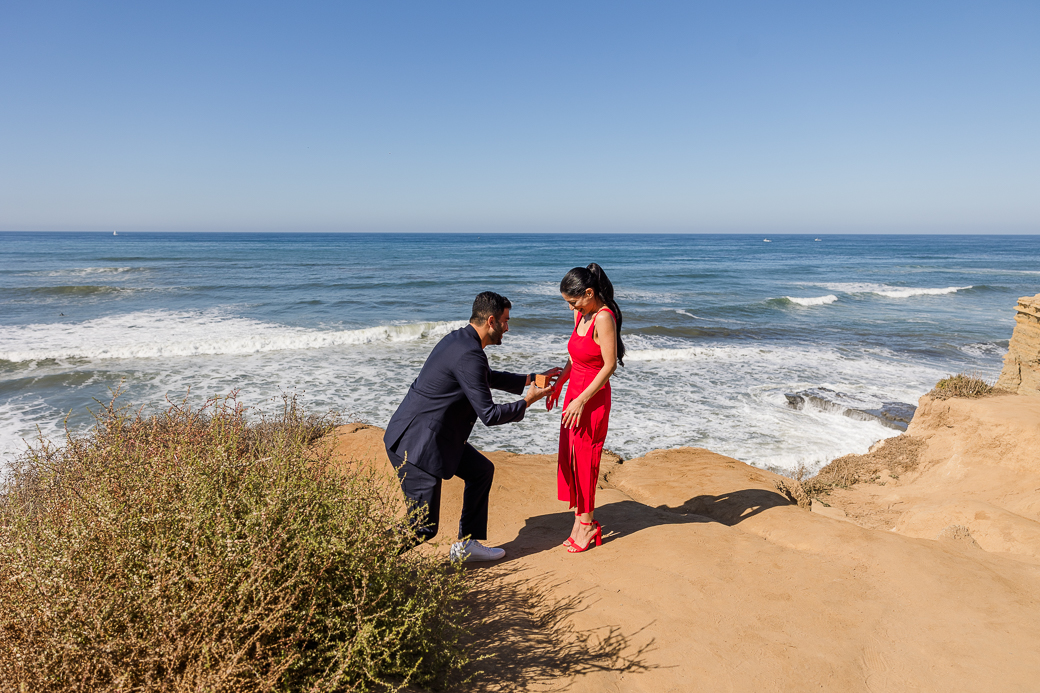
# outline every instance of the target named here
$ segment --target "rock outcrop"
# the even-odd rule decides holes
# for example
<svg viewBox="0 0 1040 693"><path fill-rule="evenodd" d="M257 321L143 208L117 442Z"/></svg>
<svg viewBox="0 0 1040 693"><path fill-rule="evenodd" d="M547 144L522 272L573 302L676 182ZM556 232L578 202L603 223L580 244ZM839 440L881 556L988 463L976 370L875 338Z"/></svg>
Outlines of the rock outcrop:
<svg viewBox="0 0 1040 693"><path fill-rule="evenodd" d="M880 401L836 391L823 387L805 389L795 393L784 393L789 406L801 410L808 404L822 410L839 412L850 418L863 421L876 421L887 427L902 431L906 431L916 409L914 405L900 402Z"/></svg>
<svg viewBox="0 0 1040 693"><path fill-rule="evenodd" d="M1040 395L1040 293L1035 296L1019 298L1016 308L1016 323L1004 363L1004 367L995 387L1015 393L1026 395Z"/></svg>

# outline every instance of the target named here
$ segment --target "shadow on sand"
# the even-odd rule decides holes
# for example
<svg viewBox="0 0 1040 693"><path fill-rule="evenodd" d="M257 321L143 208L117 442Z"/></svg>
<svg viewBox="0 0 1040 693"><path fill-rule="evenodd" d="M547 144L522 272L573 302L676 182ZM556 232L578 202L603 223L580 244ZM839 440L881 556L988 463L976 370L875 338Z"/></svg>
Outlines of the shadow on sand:
<svg viewBox="0 0 1040 693"><path fill-rule="evenodd" d="M653 639L644 635L647 627L627 635L614 625L582 632L574 628L568 617L584 610L588 595L578 594L558 597L567 590L546 575L518 576L515 571L492 565L474 572L475 584L470 596L472 636L468 644L474 662L467 673L469 679L452 686L447 690L473 692L511 691L531 687L547 691L564 690L573 677L601 672L633 673L649 670L643 658L654 646Z"/></svg>
<svg viewBox="0 0 1040 693"><path fill-rule="evenodd" d="M605 542L623 535L630 535L653 526L672 524L705 523L715 522L731 526L772 508L792 505L791 501L779 493L759 488L749 488L715 496L711 495L696 496L675 507L665 505L653 507L629 499L597 507L595 517L603 525ZM515 539L500 546L508 553L502 564L559 546L568 537L574 518L571 511L529 517Z"/></svg>
<svg viewBox="0 0 1040 693"><path fill-rule="evenodd" d="M575 676L640 672L650 669L644 658L656 645L647 632L652 623L630 634L613 625L586 631L575 630L571 617L590 606L588 593L567 594L565 581L554 582L551 574L518 575L510 561L558 547L570 530L574 515L568 511L529 517L515 540L502 545L508 557L498 564L477 564L467 567L475 581L470 597L472 637L467 644L475 660L466 673L469 678L448 690L487 693L535 687L540 690L565 690ZM731 526L773 507L792 505L786 497L769 490L750 488L725 494L696 496L677 506L652 507L630 499L598 507L596 517L605 526L605 541L659 525L678 524L721 523Z"/></svg>

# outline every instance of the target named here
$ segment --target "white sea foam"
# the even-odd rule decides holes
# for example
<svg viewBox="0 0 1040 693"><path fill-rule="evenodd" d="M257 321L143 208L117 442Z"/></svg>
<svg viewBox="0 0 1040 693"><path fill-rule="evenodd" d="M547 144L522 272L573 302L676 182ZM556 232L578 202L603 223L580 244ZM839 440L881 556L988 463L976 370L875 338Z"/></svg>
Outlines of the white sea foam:
<svg viewBox="0 0 1040 693"><path fill-rule="evenodd" d="M771 347L727 346L718 346L639 348L630 349L624 359L642 362L659 361L686 361L697 360L720 361L728 363L740 362L753 363L768 359L788 359L794 354L803 355L806 359L821 360L841 360L846 358L831 349L809 350L789 348Z"/></svg>
<svg viewBox="0 0 1040 693"><path fill-rule="evenodd" d="M984 342L986 343L974 343L965 345L960 348L963 352L977 358L982 358L998 356L1002 356L1007 350L1007 345L1003 343Z"/></svg>
<svg viewBox="0 0 1040 693"><path fill-rule="evenodd" d="M9 470L6 462L12 461L18 456L26 452L29 443L34 442L41 433L45 438L54 441L60 440L63 432L61 412L57 412L39 398L34 396L23 396L4 402L0 402L0 422L4 422L0 429L0 482L4 479Z"/></svg>
<svg viewBox="0 0 1040 693"><path fill-rule="evenodd" d="M885 290L887 286L878 284L858 282L849 282L829 283L825 282L823 283L808 283L805 285L818 286L833 291L851 294L870 293L874 293L881 290Z"/></svg>
<svg viewBox="0 0 1040 693"><path fill-rule="evenodd" d="M67 362L39 361L31 377L43 378L53 374L89 373L89 380L58 405L26 401L0 410L5 426L1 456L21 446L20 437L31 437L36 423L59 438L61 414L53 406L82 409L94 396L104 400L107 388L128 377L127 402L160 408L167 394L177 399L190 389L194 399L240 389L245 405L274 408L281 390L301 392L309 410L338 409L383 427L413 381L438 336L463 323L429 323L334 331L300 330L243 318L223 312L183 313L156 311L102 319L74 326L35 326L18 334L16 350L41 352L32 358L54 358L67 351L91 360ZM871 422L855 421L834 412L789 409L782 393L819 385L877 400L913 402L947 372L882 348L854 350L808 346L707 344L692 347L677 339L631 334L625 364L612 378L613 402L607 446L628 458L654 449L690 445L706 447L756 465L794 469L800 464L819 466L847 452L865 452L872 442L896 432ZM519 423L489 429L478 423L471 440L480 448L552 454L559 438L559 410L548 412L539 404ZM524 373L566 363L567 334L537 334L518 331L487 351L493 369ZM5 345L0 358L11 360L8 330L0 338ZM496 402L514 401L517 395L495 391ZM72 423L81 431L90 423L85 415ZM98 349L122 348L120 355Z"/></svg>
<svg viewBox="0 0 1040 693"><path fill-rule="evenodd" d="M754 464L793 469L802 463L815 467L848 452L865 452L871 443L894 432L877 424L855 421L834 412L789 409L782 393L819 385L880 400L913 402L947 372L901 359L885 349L853 352L819 347L709 345L678 348L679 340L631 335L625 366L612 377L613 403L607 446L627 457L653 449L688 445L703 446ZM230 343L223 340L220 353L193 352L127 361L99 360L68 364L40 363L32 377L44 377L50 373L90 372L91 381L62 406L83 408L91 396L106 398L106 389L129 375L126 401L160 408L167 393L177 399L190 389L195 399L240 389L245 405L276 408L280 390L302 392L305 405L312 410L331 408L355 414L384 427L422 365L436 340L416 338L389 342L385 328L369 328L382 336L376 342L362 339L326 340L323 347L228 351ZM559 436L559 410L548 412L539 404L519 423L489 429L478 423L471 440L480 448L552 454ZM566 363L566 336L509 333L503 345L487 348L492 369L524 373ZM61 413L26 402L13 419L5 409L0 416L12 424L5 430L7 450L17 448L20 436L32 436L35 423L44 423L45 431L57 433ZM173 325L194 324L201 333L209 327L216 342L243 328L259 340L266 335L252 320L213 315L208 324L197 315ZM455 323L435 323L428 336L447 331ZM495 392L496 402L514 401L515 394ZM137 329L125 324L117 334L126 339ZM422 331L416 326L401 326L414 336ZM84 416L75 425L82 428L90 423ZM155 342L154 337L136 342L146 346ZM136 325L153 324L138 315ZM111 340L111 324L102 327Z"/></svg>
<svg viewBox="0 0 1040 693"><path fill-rule="evenodd" d="M560 295L559 286L559 282L539 282L526 285L517 289L517 293L533 295L550 296L558 297Z"/></svg>
<svg viewBox="0 0 1040 693"><path fill-rule="evenodd" d="M615 288L615 297L617 301L622 302L628 301L645 303L666 302L679 299L679 295L674 292L646 290L640 290L628 288ZM559 282L541 282L531 284L517 289L517 293L525 294L560 297Z"/></svg>
<svg viewBox="0 0 1040 693"><path fill-rule="evenodd" d="M892 286L866 283L817 283L816 285L835 291L852 294L873 294L891 298L906 298L925 295L943 295L973 288L973 286L934 288L897 287Z"/></svg>
<svg viewBox="0 0 1040 693"><path fill-rule="evenodd" d="M897 288L874 292L880 295L892 298L905 298L922 295L943 295L973 288L972 286L965 286L963 287L929 288Z"/></svg>
<svg viewBox="0 0 1040 693"><path fill-rule="evenodd" d="M836 295L831 294L831 295L816 297L798 297L784 296L787 300L802 306L814 306L830 304L836 302L838 299Z"/></svg>
<svg viewBox="0 0 1040 693"><path fill-rule="evenodd" d="M647 303L669 302L679 299L679 294L673 292L650 290L637 290L629 288L616 289L615 292L616 299L620 302L629 301Z"/></svg>
<svg viewBox="0 0 1040 693"><path fill-rule="evenodd" d="M223 311L179 312L156 310L106 317L75 324L35 324L7 327L0 335L0 360L15 362L37 361L47 359L141 359L182 356L213 355L236 355L289 350L311 350L337 346L406 341L440 337L466 322L429 322L380 326L351 330L324 330L296 328L227 315Z"/></svg>
<svg viewBox="0 0 1040 693"><path fill-rule="evenodd" d="M86 268L75 268L46 272L45 275L53 277L64 276L88 276L101 274L104 275L115 275L134 272L136 268L130 267L88 267ZM138 268L137 271L143 271L143 268Z"/></svg>
<svg viewBox="0 0 1040 693"><path fill-rule="evenodd" d="M678 314L686 316L691 318L698 319L703 319L698 316L692 314L685 310L681 309L677 309L674 311Z"/></svg>

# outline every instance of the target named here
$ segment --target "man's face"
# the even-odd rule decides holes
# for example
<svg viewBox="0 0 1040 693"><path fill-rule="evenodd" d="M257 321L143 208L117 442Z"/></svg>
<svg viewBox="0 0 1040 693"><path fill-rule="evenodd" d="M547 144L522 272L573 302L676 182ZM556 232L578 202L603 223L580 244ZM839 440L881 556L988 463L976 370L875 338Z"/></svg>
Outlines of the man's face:
<svg viewBox="0 0 1040 693"><path fill-rule="evenodd" d="M496 345L500 345L504 334L509 330L508 322L510 310L507 307L499 317L491 316L489 319L489 332L488 336L489 344Z"/></svg>

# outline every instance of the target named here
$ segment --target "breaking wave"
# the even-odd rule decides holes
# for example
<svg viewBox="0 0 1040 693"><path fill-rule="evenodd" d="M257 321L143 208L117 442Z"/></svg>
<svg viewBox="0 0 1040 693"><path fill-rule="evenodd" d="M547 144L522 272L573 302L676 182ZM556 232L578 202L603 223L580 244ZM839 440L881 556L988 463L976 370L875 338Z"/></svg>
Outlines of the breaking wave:
<svg viewBox="0 0 1040 693"><path fill-rule="evenodd" d="M817 297L795 297L787 296L783 297L783 300L801 306L815 306L831 304L837 301L838 299L836 295L829 295Z"/></svg>
<svg viewBox="0 0 1040 693"><path fill-rule="evenodd" d="M226 315L218 311L198 312L145 311L91 320L76 324L37 324L8 327L0 336L0 360L11 362L75 359L155 358L177 356L250 354L262 352L315 349L382 342L403 342L439 337L465 325L465 321L447 322L427 322L379 326L348 330L324 330L297 328Z"/></svg>
<svg viewBox="0 0 1040 693"><path fill-rule="evenodd" d="M915 296L932 295L945 295L976 288L969 286L934 288L901 287L863 283L821 283L816 285L835 291L851 294L872 294L892 298L907 298Z"/></svg>

